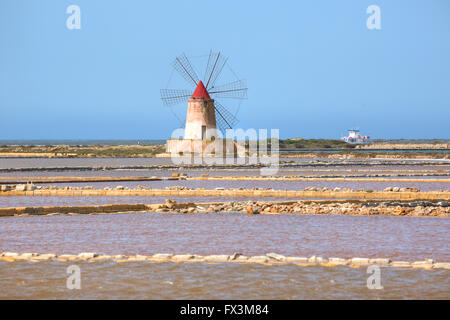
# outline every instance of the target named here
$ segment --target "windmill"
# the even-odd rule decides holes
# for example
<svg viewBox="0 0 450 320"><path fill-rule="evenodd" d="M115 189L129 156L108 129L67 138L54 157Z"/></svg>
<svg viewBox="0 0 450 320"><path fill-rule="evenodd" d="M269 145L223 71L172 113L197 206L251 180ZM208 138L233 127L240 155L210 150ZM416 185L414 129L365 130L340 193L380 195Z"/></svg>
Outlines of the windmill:
<svg viewBox="0 0 450 320"><path fill-rule="evenodd" d="M218 137L217 129L224 134L227 129L233 128L239 120L225 106L221 99L247 99L247 88L245 80L239 79L220 85L215 85L226 64L228 59L219 52L214 52L211 50L209 54L208 60L205 70L203 80L200 80L195 70L184 53L177 57L173 60L172 67L187 83L192 89L161 89L161 98L165 106L170 107L183 103L188 103L184 133L184 139L180 139L176 140L172 139L168 140L167 147L167 152L192 152L193 148L193 143L202 144L202 151L208 143L215 141Z"/></svg>

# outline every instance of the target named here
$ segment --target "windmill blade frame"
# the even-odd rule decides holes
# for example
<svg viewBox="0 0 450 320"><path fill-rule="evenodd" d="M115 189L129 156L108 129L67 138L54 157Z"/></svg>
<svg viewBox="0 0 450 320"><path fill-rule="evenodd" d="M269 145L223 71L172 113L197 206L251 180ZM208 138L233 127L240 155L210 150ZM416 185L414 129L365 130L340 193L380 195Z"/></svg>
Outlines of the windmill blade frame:
<svg viewBox="0 0 450 320"><path fill-rule="evenodd" d="M247 99L248 89L246 79L239 79L228 64L228 58L221 53L210 50L202 84L199 78L194 67L184 52L175 58L171 65L176 72L188 83L188 85L195 88L194 93L189 89L172 89L166 88L160 90L161 100L166 107L171 107L183 103L188 102L188 111L189 111L189 98L200 99L210 98L214 100L214 111L216 123L216 129L222 131L225 135L227 129L232 129L239 121L234 113L230 112L228 107L225 107L220 99L235 99L239 100L239 109L242 100ZM230 79L235 79L230 82L218 85L214 85L220 76L227 77L228 73L224 74L223 71L226 64L233 75ZM203 88L207 95L196 94L198 86L203 86L203 82L207 84ZM193 136L192 132L197 132L190 129L189 134ZM181 121L176 114L174 114L179 121ZM175 108L170 108L173 113ZM204 112L202 111L191 111L190 112ZM190 122L191 126L195 124Z"/></svg>
<svg viewBox="0 0 450 320"><path fill-rule="evenodd" d="M190 90L176 89L160 89L161 99L166 107L169 107L177 105L184 102L188 101L192 94Z"/></svg>
<svg viewBox="0 0 450 320"><path fill-rule="evenodd" d="M208 93L214 97L221 98L246 99L247 99L247 84L245 78L240 80L234 81L229 83L214 87L213 86Z"/></svg>
<svg viewBox="0 0 450 320"><path fill-rule="evenodd" d="M222 71L228 59L228 58L224 56L219 52L213 52L211 49L210 54L208 60L207 66L205 71L204 80L206 81L206 85L205 86L208 90L212 87L213 87L215 82Z"/></svg>
<svg viewBox="0 0 450 320"><path fill-rule="evenodd" d="M173 68L192 86L195 87L198 83L200 81L196 73L189 60L183 52L182 54L175 59L172 63Z"/></svg>
<svg viewBox="0 0 450 320"><path fill-rule="evenodd" d="M215 115L216 119L216 123L220 130L224 133L226 132L226 129L232 129L232 127L236 125L239 121L229 110L222 105L219 101L215 100L214 103Z"/></svg>

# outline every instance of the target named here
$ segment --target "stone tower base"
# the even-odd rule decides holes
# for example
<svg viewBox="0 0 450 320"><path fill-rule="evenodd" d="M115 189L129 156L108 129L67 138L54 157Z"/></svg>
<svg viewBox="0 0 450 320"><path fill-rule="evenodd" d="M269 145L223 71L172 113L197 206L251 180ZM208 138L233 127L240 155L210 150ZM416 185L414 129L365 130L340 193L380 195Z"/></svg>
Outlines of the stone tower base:
<svg viewBox="0 0 450 320"><path fill-rule="evenodd" d="M180 139L168 139L167 142L166 152L179 155L194 154L210 155L215 154L236 154L237 150L237 146L233 141L226 143L226 140L222 139L212 140L181 139Z"/></svg>

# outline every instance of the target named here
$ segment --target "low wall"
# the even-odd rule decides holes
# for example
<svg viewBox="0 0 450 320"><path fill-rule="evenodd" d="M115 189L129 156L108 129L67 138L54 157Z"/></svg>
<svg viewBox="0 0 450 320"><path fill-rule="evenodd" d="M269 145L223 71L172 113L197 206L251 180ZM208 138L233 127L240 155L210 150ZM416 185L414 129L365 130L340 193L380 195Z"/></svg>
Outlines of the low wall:
<svg viewBox="0 0 450 320"><path fill-rule="evenodd" d="M160 253L147 256L138 254L131 256L121 254L113 255L100 254L93 252L85 252L75 255L71 254L39 253L30 253L2 252L0 255L0 261L9 262L32 261L32 262L57 261L65 263L76 261L101 262L106 261L113 261L118 263L133 262L162 263L228 263L254 264L275 265L294 264L302 267L313 266L331 267L344 266L355 268L367 267L371 265L376 265L382 267L407 268L418 268L426 270L439 269L450 269L450 263L446 262L438 262L431 259L426 259L419 261L412 262L406 261L393 261L389 258L363 258L359 257L349 258L340 258L336 257L324 258L319 256L303 257L291 257L271 252L264 255L254 256L246 256L239 253L235 253L231 255L224 254L220 254L205 256L190 254L182 254Z"/></svg>
<svg viewBox="0 0 450 320"><path fill-rule="evenodd" d="M115 204L80 206L55 206L33 207L20 207L0 208L0 216L54 215L59 214L100 214L134 212L181 213L199 213L244 212L248 214L281 214L290 213L314 215L319 214L362 215L383 215L406 216L450 217L450 207L448 202L435 202L425 201L383 202L371 200L332 200L268 201L215 202L203 203L178 203L173 200L167 199L165 204Z"/></svg>
<svg viewBox="0 0 450 320"><path fill-rule="evenodd" d="M350 192L334 191L314 191L292 190L216 190L209 189L203 190L175 190L157 189L109 190L100 189L80 190L71 190L58 189L52 190L16 191L16 190L0 192L0 196L128 196L148 196L171 197L264 197L285 198L350 199L368 199L391 200L450 200L450 192L446 191L402 192L376 191L371 192L365 191L354 191Z"/></svg>

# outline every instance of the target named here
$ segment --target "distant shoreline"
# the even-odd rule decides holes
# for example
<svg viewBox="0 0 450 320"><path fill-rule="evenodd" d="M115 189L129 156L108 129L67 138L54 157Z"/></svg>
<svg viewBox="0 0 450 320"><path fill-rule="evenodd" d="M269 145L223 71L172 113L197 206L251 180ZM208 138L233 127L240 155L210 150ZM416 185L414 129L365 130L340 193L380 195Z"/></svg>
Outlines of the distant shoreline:
<svg viewBox="0 0 450 320"><path fill-rule="evenodd" d="M0 146L91 146L95 145L106 146L140 146L163 145L166 143L166 139L0 139ZM373 139L371 144L450 144L450 139ZM294 141L299 142L320 141L324 142L341 141L334 139L309 139L293 138L291 139L287 138L280 141ZM364 146L370 146L370 144Z"/></svg>
<svg viewBox="0 0 450 320"><path fill-rule="evenodd" d="M349 151L345 150L337 151L301 151L279 152L279 158L304 159L335 159L339 160L348 159L377 159L381 160L386 159L421 160L445 160L450 159L450 150L440 150L435 150L379 150ZM120 152L109 151L105 152L96 152L80 154L69 152L65 153L57 152L2 152L0 147L0 159L47 159L92 158L171 158L170 154L163 152L157 152L156 150L145 152L135 152L131 150ZM156 146L163 149L163 146Z"/></svg>
<svg viewBox="0 0 450 320"><path fill-rule="evenodd" d="M141 146L160 145L165 144L166 140L162 139L3 139L5 140L0 139L0 146L91 146L95 145L108 146L125 146L136 145Z"/></svg>
<svg viewBox="0 0 450 320"><path fill-rule="evenodd" d="M279 141L279 156L283 158L307 158L352 159L385 158L390 159L450 159L450 140L439 139L431 140L420 140L424 143L419 143L415 140L406 140L399 143L395 139L391 143L385 140L368 144L354 145L339 140L327 139L297 139L283 139ZM0 158L139 158L172 157L166 151L165 140L160 140L0 140ZM267 150L271 149L270 140Z"/></svg>

